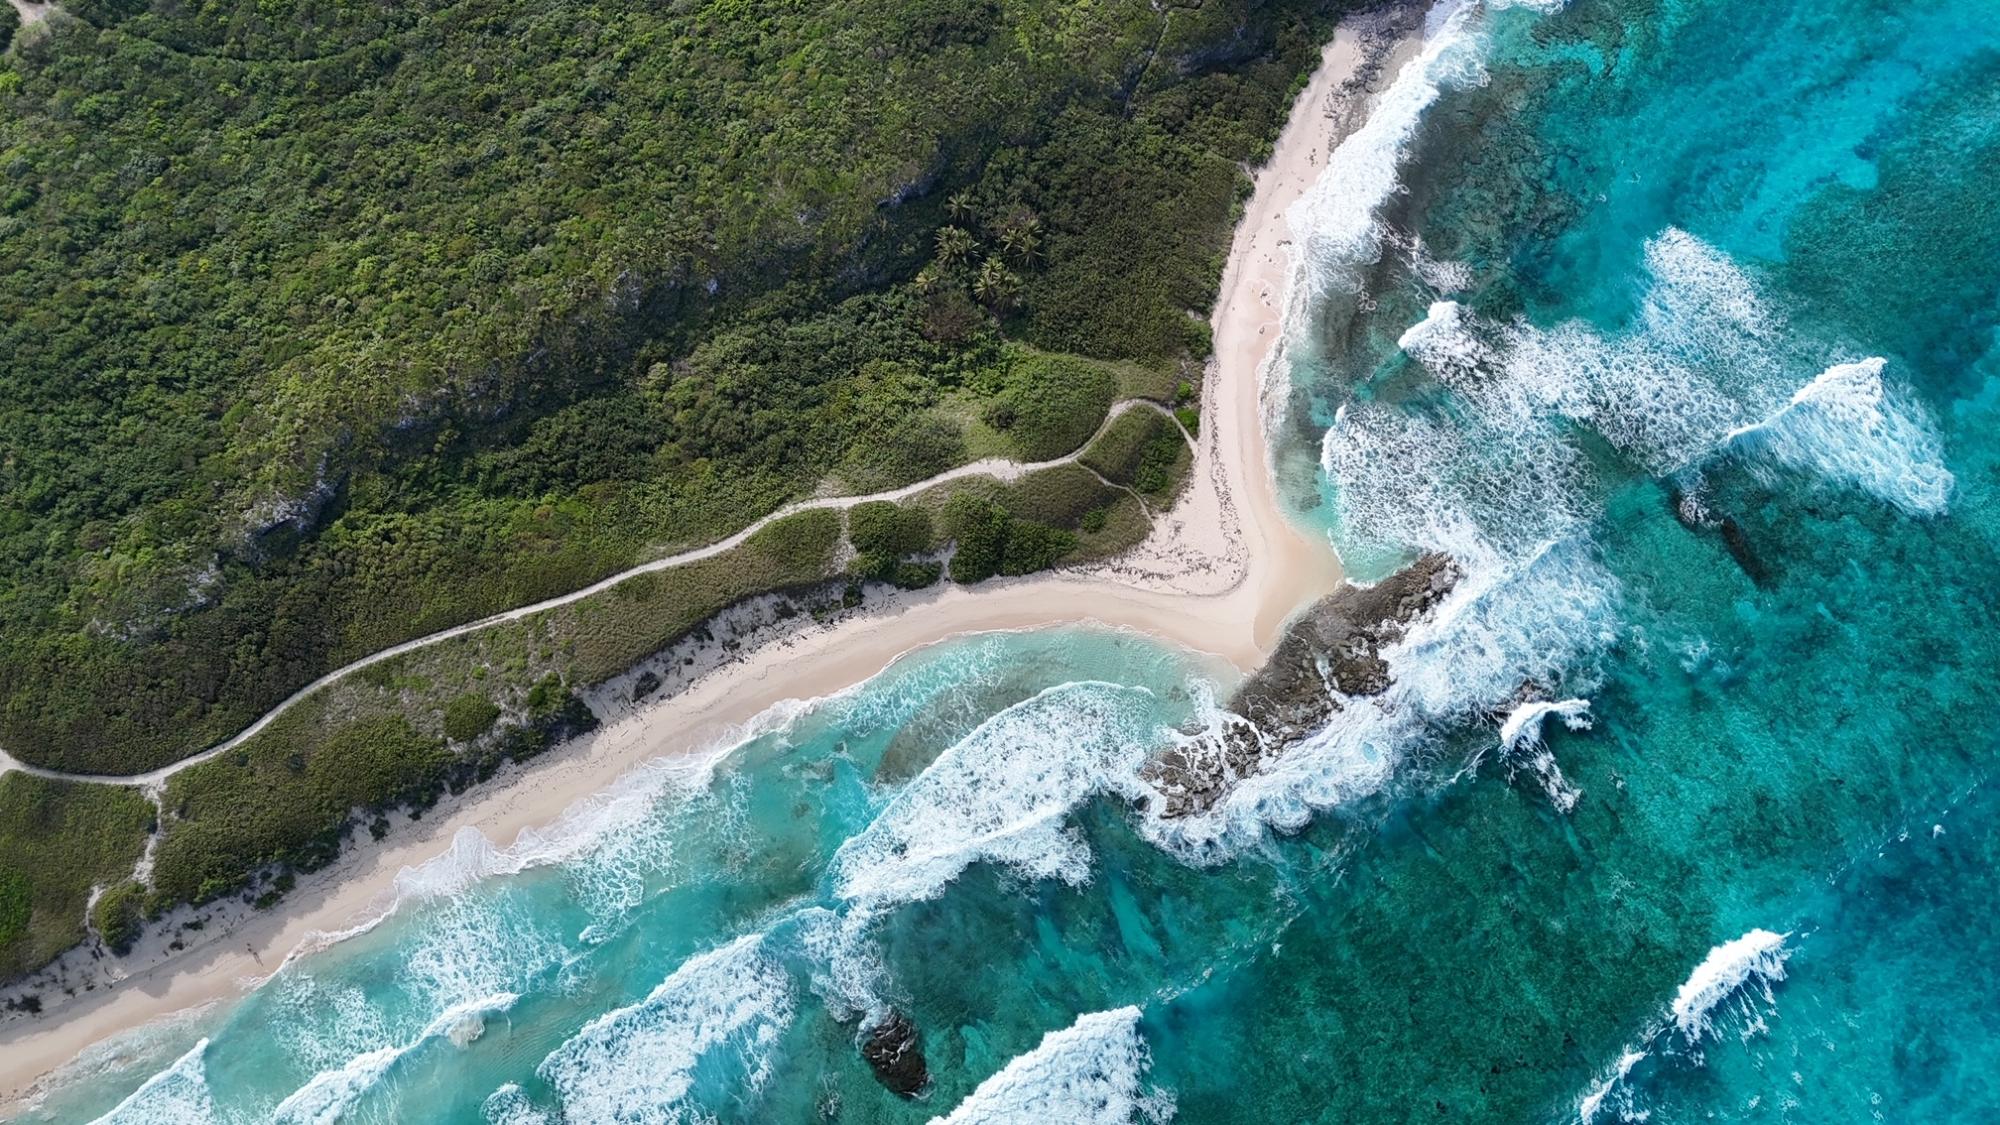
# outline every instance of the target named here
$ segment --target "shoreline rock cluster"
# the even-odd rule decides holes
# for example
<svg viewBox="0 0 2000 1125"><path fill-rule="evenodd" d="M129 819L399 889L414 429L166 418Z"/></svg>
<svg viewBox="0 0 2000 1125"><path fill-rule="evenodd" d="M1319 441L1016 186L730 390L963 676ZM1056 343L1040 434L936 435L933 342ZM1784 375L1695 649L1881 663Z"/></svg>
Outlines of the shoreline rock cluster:
<svg viewBox="0 0 2000 1125"><path fill-rule="evenodd" d="M1346 585L1319 601L1292 622L1269 660L1235 692L1226 707L1229 714L1217 730L1162 752L1141 770L1141 778L1157 796L1159 813L1165 820L1199 815L1213 808L1239 780L1256 774L1296 743L1324 726L1343 708L1342 699L1380 695L1393 678L1382 651L1405 634L1409 626L1439 603L1463 575L1447 555L1428 554L1372 586Z"/></svg>

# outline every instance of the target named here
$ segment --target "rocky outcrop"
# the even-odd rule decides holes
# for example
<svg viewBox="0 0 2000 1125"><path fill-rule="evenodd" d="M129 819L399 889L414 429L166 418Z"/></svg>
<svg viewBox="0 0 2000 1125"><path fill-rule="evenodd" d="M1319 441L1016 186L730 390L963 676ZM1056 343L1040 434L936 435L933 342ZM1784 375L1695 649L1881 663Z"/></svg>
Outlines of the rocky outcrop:
<svg viewBox="0 0 2000 1125"><path fill-rule="evenodd" d="M891 1091L905 1098L915 1098L929 1085L929 1076L920 1037L914 1025L899 1011L891 1010L886 1017L869 1031L861 1046L861 1052L879 1081Z"/></svg>
<svg viewBox="0 0 2000 1125"><path fill-rule="evenodd" d="M1778 577L1760 555L1739 522L1727 514L1718 515L1709 508L1704 497L1684 493L1677 489L1669 491L1669 501L1676 517L1682 525L1697 532L1718 531L1730 556L1754 585L1766 590L1775 584Z"/></svg>
<svg viewBox="0 0 2000 1125"><path fill-rule="evenodd" d="M1290 625L1269 661L1240 687L1227 705L1229 715L1219 728L1159 754L1140 774L1158 797L1158 813L1168 819L1202 814L1216 805L1237 781L1256 773L1304 736L1323 728L1342 707L1341 699L1381 694L1391 683L1391 671L1381 653L1450 591L1461 575L1447 556L1432 553L1370 587L1347 585L1315 604Z"/></svg>

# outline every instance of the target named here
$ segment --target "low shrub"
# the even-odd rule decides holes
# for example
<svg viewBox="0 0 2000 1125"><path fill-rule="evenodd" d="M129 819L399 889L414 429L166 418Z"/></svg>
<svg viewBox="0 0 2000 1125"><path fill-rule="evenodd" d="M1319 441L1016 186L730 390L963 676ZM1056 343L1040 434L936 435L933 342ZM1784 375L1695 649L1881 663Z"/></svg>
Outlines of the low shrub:
<svg viewBox="0 0 2000 1125"><path fill-rule="evenodd" d="M487 732L502 713L501 708L481 694L469 692L455 698L445 706L442 718L442 729L447 738L460 743L471 742Z"/></svg>
<svg viewBox="0 0 2000 1125"><path fill-rule="evenodd" d="M1071 356L1046 354L1019 348L1008 349L999 389L982 413L982 421L1006 435L1017 458L1027 461L1045 461L1061 457L1079 448L1100 427L1117 393L1117 382L1102 365Z"/></svg>
<svg viewBox="0 0 2000 1125"><path fill-rule="evenodd" d="M92 924L104 946L119 957L129 953L143 930L143 905L146 894L145 886L128 879L105 891L98 899L92 913Z"/></svg>
<svg viewBox="0 0 2000 1125"><path fill-rule="evenodd" d="M947 531L956 545L949 571L954 582L974 584L996 575L1022 575L1050 568L1076 547L1076 537L1068 531L1013 516L1007 508L989 498L971 493L960 493L946 504L944 522Z"/></svg>
<svg viewBox="0 0 2000 1125"><path fill-rule="evenodd" d="M857 505L849 510L849 540L857 554L849 569L856 577L872 578L907 585L901 578L907 557L931 549L935 533L930 514L922 508L881 501Z"/></svg>

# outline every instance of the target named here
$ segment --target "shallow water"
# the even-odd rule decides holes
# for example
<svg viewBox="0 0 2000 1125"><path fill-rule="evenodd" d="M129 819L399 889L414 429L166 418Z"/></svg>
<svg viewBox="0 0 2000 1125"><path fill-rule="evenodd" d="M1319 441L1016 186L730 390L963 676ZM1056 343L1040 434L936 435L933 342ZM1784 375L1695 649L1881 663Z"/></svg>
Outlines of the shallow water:
<svg viewBox="0 0 2000 1125"><path fill-rule="evenodd" d="M1336 167L1356 167L1293 212L1311 291L1290 326L1288 457L1317 466L1296 499L1364 576L1424 550L1448 550L1468 575L1437 615L1389 653L1395 681L1203 821L1163 825L1138 812L1139 764L1177 732L1212 720L1214 684L1193 660L1124 635L1069 631L970 638L927 651L708 764L655 769L513 875L445 876L523 866L469 845L386 924L293 966L241 1005L150 1032L121 1065L86 1067L34 1119L461 1121L1360 1121L1365 1120L1956 1121L1992 1114L2000 1043L1990 984L2000 849L1989 769L1998 722L1994 485L2000 438L2000 207L2000 36L1984 3L1582 1L1434 12L1431 45ZM861 1025L891 1006L920 1028L934 1085L910 1103L878 1085L855 1046ZM1504 727L1525 688L1565 710Z"/></svg>

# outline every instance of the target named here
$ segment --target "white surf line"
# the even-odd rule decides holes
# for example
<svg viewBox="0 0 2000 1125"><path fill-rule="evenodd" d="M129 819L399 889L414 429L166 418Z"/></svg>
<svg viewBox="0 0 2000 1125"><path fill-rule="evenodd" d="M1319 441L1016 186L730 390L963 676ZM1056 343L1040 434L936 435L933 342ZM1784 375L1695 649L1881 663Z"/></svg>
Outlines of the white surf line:
<svg viewBox="0 0 2000 1125"><path fill-rule="evenodd" d="M984 476L1009 484L1031 473L1075 463L1123 415L1133 409L1151 409L1173 421L1172 411L1151 399L1130 398L1113 403L1101 425L1075 450L1059 458L1037 462L1021 462L1003 458L988 458L971 462L909 485L870 494L809 499L782 506L718 542L633 566L572 592L508 610L384 648L324 674L288 696L239 733L215 745L153 771L129 775L105 775L53 770L24 763L0 749L0 775L11 770L50 780L154 788L163 786L172 775L239 747L304 698L364 668L433 645L570 604L604 592L639 575L671 569L720 555L737 547L774 522L809 510L826 509L844 511L865 503L903 500L955 480Z"/></svg>

